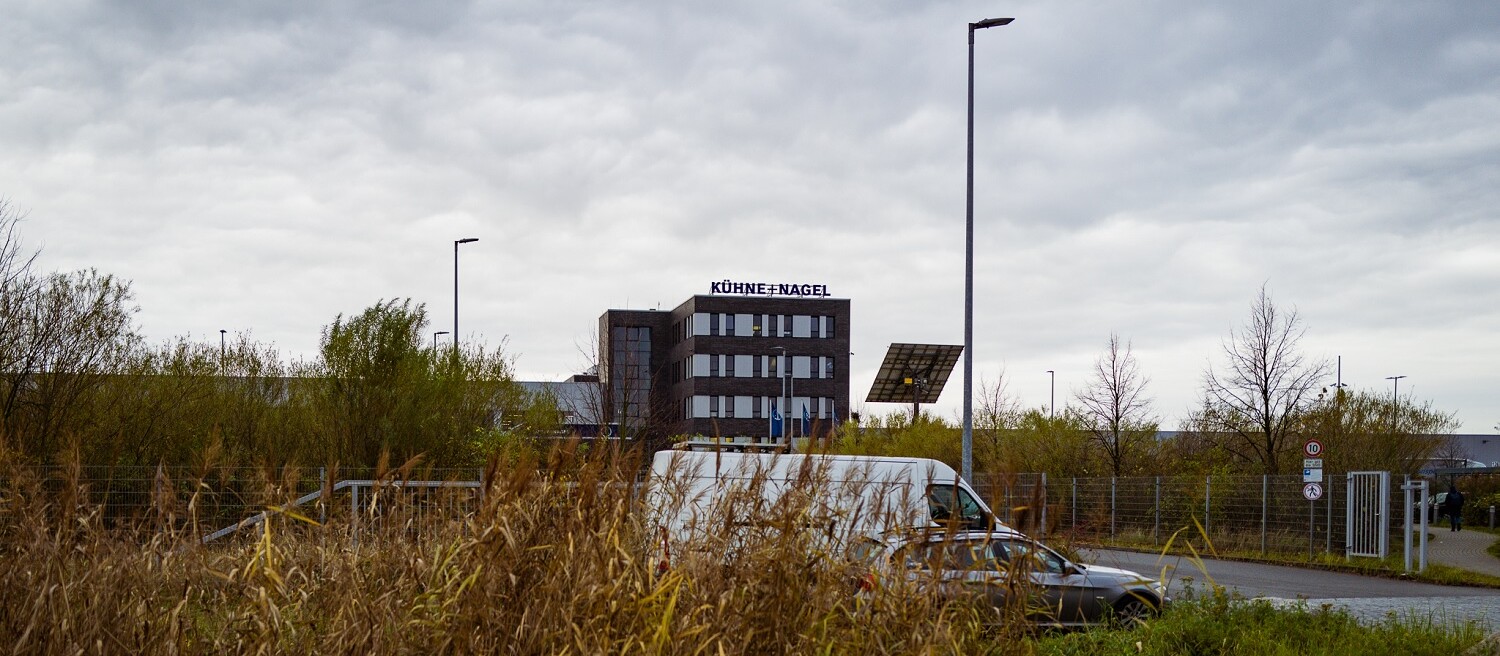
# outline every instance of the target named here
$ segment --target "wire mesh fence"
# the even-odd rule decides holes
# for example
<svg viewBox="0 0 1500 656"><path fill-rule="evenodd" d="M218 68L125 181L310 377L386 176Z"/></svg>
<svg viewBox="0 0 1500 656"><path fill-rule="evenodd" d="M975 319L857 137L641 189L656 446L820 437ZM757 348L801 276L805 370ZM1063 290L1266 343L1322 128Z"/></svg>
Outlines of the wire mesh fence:
<svg viewBox="0 0 1500 656"><path fill-rule="evenodd" d="M418 538L440 524L460 523L477 510L484 494L481 471L469 469L431 469L392 473L363 469L91 467L29 467L0 471L0 540L7 539L23 516L57 518L82 511L105 529L172 531L199 541L248 532L262 513L289 510L310 520L339 527L356 540L359 531L397 524ZM1347 554L1346 531L1349 521L1347 479L1342 475L1326 479L1320 499L1307 500L1301 476L1247 476L1068 478L1034 474L978 475L974 486L1004 523L1032 534L1158 548L1174 538L1202 550ZM1381 529L1395 551L1404 518L1402 478L1392 476L1385 508L1356 504L1355 515Z"/></svg>
<svg viewBox="0 0 1500 656"><path fill-rule="evenodd" d="M197 540L217 539L257 525L268 513L312 522L338 524L356 530L398 523L421 535L421 527L461 520L477 509L482 471L469 469L429 469L412 472L378 472L367 469L230 468L204 469L161 467L32 467L10 469L0 475L0 529L15 535L19 522L44 518L52 523L71 516L103 529L125 532L170 532Z"/></svg>
<svg viewBox="0 0 1500 656"><path fill-rule="evenodd" d="M1202 550L1274 553L1347 554L1348 479L1340 474L1323 480L1320 499L1307 499L1302 476L1265 476L1049 477L1039 474L986 475L976 475L975 489L990 502L1001 522L1037 535L1064 535L1076 539L1159 548L1174 538ZM1392 476L1384 508L1360 503L1356 516L1384 530L1394 551L1407 510L1402 507L1401 477Z"/></svg>

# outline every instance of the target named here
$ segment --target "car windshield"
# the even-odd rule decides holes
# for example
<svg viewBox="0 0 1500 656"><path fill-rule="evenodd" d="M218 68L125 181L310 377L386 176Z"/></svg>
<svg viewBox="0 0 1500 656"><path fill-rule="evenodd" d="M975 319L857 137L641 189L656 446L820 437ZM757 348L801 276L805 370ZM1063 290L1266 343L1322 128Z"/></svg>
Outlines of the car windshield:
<svg viewBox="0 0 1500 656"><path fill-rule="evenodd" d="M928 487L927 498L930 515L933 520L939 521L957 518L972 524L983 517L983 512L980 505L968 491L954 484L941 484Z"/></svg>

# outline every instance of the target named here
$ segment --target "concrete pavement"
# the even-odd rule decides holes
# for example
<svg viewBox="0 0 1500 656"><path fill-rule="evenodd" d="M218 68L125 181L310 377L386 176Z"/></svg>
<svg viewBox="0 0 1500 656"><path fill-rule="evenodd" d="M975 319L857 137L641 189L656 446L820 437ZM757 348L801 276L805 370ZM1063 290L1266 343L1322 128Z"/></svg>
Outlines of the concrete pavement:
<svg viewBox="0 0 1500 656"><path fill-rule="evenodd" d="M1498 539L1494 534L1471 530L1452 532L1445 526L1429 528L1432 536L1428 543L1428 558L1430 562L1500 577L1500 559L1487 553L1486 549Z"/></svg>

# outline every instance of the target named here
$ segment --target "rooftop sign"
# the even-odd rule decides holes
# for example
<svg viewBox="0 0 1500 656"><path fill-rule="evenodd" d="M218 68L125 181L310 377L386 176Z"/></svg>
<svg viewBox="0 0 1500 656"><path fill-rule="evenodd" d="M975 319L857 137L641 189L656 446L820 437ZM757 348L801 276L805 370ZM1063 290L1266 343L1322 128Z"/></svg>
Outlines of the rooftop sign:
<svg viewBox="0 0 1500 656"><path fill-rule="evenodd" d="M827 286L822 284L777 283L751 282L738 282L727 279L721 281L710 282L710 294L728 294L774 296L825 297L830 297Z"/></svg>

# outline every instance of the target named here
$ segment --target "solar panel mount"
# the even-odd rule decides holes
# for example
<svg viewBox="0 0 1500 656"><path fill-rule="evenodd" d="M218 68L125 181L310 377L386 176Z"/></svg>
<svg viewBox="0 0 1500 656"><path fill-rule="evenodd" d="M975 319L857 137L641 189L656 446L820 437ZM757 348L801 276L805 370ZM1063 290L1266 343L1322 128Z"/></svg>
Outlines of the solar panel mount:
<svg viewBox="0 0 1500 656"><path fill-rule="evenodd" d="M865 402L927 404L936 403L963 350L962 345L951 345L891 343Z"/></svg>

